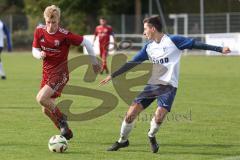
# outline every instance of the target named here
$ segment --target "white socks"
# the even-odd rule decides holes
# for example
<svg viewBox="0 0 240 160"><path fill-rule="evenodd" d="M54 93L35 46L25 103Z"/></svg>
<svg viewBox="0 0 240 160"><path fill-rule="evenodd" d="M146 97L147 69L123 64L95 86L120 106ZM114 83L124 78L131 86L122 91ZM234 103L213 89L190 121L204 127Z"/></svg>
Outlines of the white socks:
<svg viewBox="0 0 240 160"><path fill-rule="evenodd" d="M156 117L153 117L150 123L150 129L148 133L149 138L150 137L154 137L155 135L158 131L160 127L160 125L156 123L155 118Z"/></svg>
<svg viewBox="0 0 240 160"><path fill-rule="evenodd" d="M0 76L5 76L5 73L3 69L2 62L0 62Z"/></svg>
<svg viewBox="0 0 240 160"><path fill-rule="evenodd" d="M118 141L119 143L123 143L127 141L128 140L128 136L132 129L134 125L134 122L130 123L126 123L126 122L124 119L121 126L120 137ZM150 123L150 129L148 133L149 138L150 137L154 137L156 133L157 133L160 127L160 124L157 124L155 121L155 117L153 117Z"/></svg>
<svg viewBox="0 0 240 160"><path fill-rule="evenodd" d="M127 141L129 133L130 133L134 125L133 126L133 122L128 124L127 122L126 124L125 118L122 123L120 134L120 137L118 141L119 143L123 143Z"/></svg>

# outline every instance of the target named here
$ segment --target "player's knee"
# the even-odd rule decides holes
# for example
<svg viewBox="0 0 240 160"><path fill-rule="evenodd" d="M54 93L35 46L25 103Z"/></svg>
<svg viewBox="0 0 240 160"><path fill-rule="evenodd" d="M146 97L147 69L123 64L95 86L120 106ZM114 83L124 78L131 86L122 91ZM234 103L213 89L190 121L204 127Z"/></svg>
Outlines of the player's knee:
<svg viewBox="0 0 240 160"><path fill-rule="evenodd" d="M36 101L40 104L44 106L45 105L45 101L46 101L44 97L45 96L39 95L36 96Z"/></svg>
<svg viewBox="0 0 240 160"><path fill-rule="evenodd" d="M44 107L42 107L42 113L46 114L47 113L47 109Z"/></svg>
<svg viewBox="0 0 240 160"><path fill-rule="evenodd" d="M39 104L40 102L40 96L38 94L36 97L36 100Z"/></svg>
<svg viewBox="0 0 240 160"><path fill-rule="evenodd" d="M127 123L131 123L135 120L136 116L131 114L127 114L125 118L125 122Z"/></svg>
<svg viewBox="0 0 240 160"><path fill-rule="evenodd" d="M159 117L155 116L155 121L158 125L162 124L162 123L164 119L161 117Z"/></svg>
<svg viewBox="0 0 240 160"><path fill-rule="evenodd" d="M155 117L155 121L157 124L161 124L163 122L166 115L167 114L161 113L163 114L156 114Z"/></svg>

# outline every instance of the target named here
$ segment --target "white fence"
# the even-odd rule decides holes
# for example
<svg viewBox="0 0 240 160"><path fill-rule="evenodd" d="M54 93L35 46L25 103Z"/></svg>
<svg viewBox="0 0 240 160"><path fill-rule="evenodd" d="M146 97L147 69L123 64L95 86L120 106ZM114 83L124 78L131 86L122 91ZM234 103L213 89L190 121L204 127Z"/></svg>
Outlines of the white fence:
<svg viewBox="0 0 240 160"><path fill-rule="evenodd" d="M230 48L232 52L228 55L240 55L240 33L220 33L218 34L207 34L203 35L199 34L192 34L187 36L193 38L194 38L198 41L204 40L202 41L208 44L215 45L223 47L227 46L230 47ZM139 34L116 34L115 36L117 40L117 43L113 44L113 38L111 37L110 45L109 48L110 54L125 53L130 53L135 52L143 47L145 41L146 41L143 35ZM196 50L186 50L185 49L184 54L188 54L207 55L221 55L220 53L208 51ZM98 53L99 55L99 45L98 40L97 38L94 44L94 49L97 55ZM86 38L92 42L93 40L93 35L88 35L84 37ZM87 54L86 49L84 49L84 53Z"/></svg>

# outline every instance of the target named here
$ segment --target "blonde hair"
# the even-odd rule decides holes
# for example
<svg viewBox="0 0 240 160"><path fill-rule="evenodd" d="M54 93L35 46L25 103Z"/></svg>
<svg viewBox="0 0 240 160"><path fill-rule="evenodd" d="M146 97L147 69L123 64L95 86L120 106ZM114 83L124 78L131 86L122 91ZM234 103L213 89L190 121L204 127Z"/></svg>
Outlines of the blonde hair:
<svg viewBox="0 0 240 160"><path fill-rule="evenodd" d="M51 6L46 7L44 11L44 15L43 13L45 20L47 18L57 20L59 21L60 19L61 13L60 8L55 5L51 5Z"/></svg>

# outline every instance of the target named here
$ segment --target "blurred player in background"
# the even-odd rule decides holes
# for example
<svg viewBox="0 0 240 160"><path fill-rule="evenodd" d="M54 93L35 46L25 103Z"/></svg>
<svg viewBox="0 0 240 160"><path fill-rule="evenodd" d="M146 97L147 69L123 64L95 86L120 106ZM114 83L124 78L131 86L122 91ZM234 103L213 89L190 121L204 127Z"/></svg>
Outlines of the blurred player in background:
<svg viewBox="0 0 240 160"><path fill-rule="evenodd" d="M152 152L154 153L158 152L159 146L155 137L155 136L158 131L160 126L163 122L168 112L170 112L172 104L174 100L178 85L178 79L179 73L180 61L182 50L187 49L197 49L210 50L226 54L230 52L230 50L228 47L224 47L214 46L198 42L193 39L175 35L167 35L162 32L162 25L159 17L148 17L143 21L144 25L144 34L149 41L142 49L139 53L134 56L132 60L124 64L122 67L100 82L102 85L106 83L115 77L127 71L146 60L149 60L153 65L153 69L152 76L145 87L143 91L136 97L131 106L130 106L122 123L119 140L112 145L107 151L115 151L121 148L129 146L128 136L131 131L133 127L133 123L136 117L154 101L157 99L157 108L155 114L150 123L150 128L148 134L148 136L151 147ZM161 71L166 70L163 72Z"/></svg>
<svg viewBox="0 0 240 160"><path fill-rule="evenodd" d="M99 40L99 44L100 56L102 60L102 64L101 73L105 72L103 71L105 70L108 75L109 71L107 65L107 61L108 51L110 40L110 36L112 35L114 40L113 45L115 41L114 34L112 28L112 27L107 24L107 20L105 18L101 17L99 20L100 25L98 25L95 29L94 37L93 41L93 45L95 41L97 36L98 36Z"/></svg>
<svg viewBox="0 0 240 160"><path fill-rule="evenodd" d="M10 33L6 25L0 20L0 73L1 79L4 79L2 80L6 79L6 75L4 71L2 62L1 57L1 53L3 49L4 45L4 36L6 36L7 40L8 51L10 52L12 50L12 46L11 42Z"/></svg>
<svg viewBox="0 0 240 160"><path fill-rule="evenodd" d="M42 77L41 88L36 97L37 102L41 104L43 112L52 120L58 129L60 129L62 137L63 135L68 140L74 136L71 130L68 126L67 119L66 115L63 114L55 104L55 99L60 96L63 89L69 79L68 65L67 61L70 46L73 45L77 46L81 45L86 47L88 53L91 57L93 68L96 73L100 71L100 67L94 53L91 42L87 40L82 36L74 34L60 27L60 9L54 5L46 7L44 13L45 25L39 25L36 29L34 34L34 38L32 46L32 53L35 58L43 60L43 68Z"/></svg>

